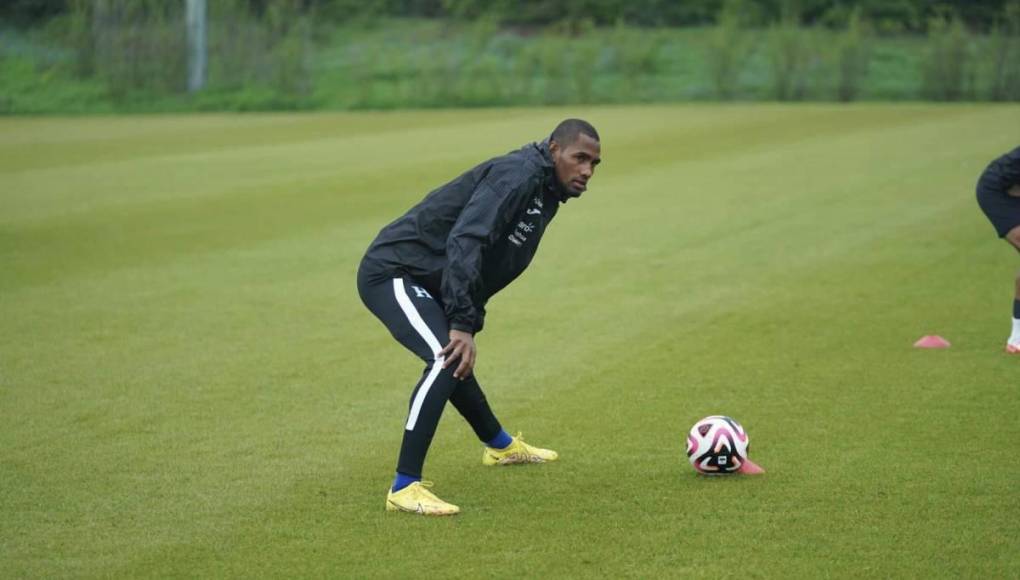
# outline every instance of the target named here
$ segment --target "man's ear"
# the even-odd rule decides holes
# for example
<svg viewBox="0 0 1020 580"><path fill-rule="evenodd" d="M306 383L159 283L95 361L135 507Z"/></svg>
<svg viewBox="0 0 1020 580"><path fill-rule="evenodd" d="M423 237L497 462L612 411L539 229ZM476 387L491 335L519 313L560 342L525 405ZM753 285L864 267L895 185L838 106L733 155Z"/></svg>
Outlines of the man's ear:
<svg viewBox="0 0 1020 580"><path fill-rule="evenodd" d="M549 149L551 154L555 155L559 150L559 145L556 141L552 140L550 140Z"/></svg>

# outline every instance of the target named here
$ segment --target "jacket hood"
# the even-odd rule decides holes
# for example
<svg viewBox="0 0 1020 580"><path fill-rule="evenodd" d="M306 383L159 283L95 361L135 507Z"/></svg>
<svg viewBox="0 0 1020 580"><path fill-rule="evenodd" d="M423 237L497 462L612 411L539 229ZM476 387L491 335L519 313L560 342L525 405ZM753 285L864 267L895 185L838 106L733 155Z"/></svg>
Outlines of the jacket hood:
<svg viewBox="0 0 1020 580"><path fill-rule="evenodd" d="M533 143L522 148L526 156L545 170L547 183L546 190L551 193L562 203L566 203L567 199L579 197L581 194L572 192L560 184L555 171L555 167L549 147L549 138L542 141Z"/></svg>

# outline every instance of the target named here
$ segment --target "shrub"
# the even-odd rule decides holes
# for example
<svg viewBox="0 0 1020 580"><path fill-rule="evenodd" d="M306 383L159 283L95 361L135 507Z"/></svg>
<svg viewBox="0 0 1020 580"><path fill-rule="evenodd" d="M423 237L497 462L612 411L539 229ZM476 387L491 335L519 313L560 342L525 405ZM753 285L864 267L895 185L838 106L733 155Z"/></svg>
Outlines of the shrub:
<svg viewBox="0 0 1020 580"><path fill-rule="evenodd" d="M861 93L871 57L870 36L868 28L862 21L860 10L855 9L850 15L845 28L839 35L835 43L836 81L836 98L841 101L846 102L854 100Z"/></svg>
<svg viewBox="0 0 1020 580"><path fill-rule="evenodd" d="M645 79L658 73L662 69L661 52L663 44L662 35L653 30L642 30L627 26L619 21L609 36L609 43L612 48L613 57L612 62L613 67L623 81L617 92L626 100L641 96Z"/></svg>
<svg viewBox="0 0 1020 580"><path fill-rule="evenodd" d="M736 95L738 81L744 66L752 51L753 43L747 26L745 4L742 0L726 0L717 17L717 22L710 34L706 47L706 58L714 91L717 98L730 99Z"/></svg>
<svg viewBox="0 0 1020 580"><path fill-rule="evenodd" d="M99 2L77 0L72 3L72 27L78 62L77 69L85 76L94 74L106 82L112 95L121 99L133 90L152 90L166 92L179 92L185 89L186 59L186 43L183 10L183 3L161 2L157 0L110 0Z"/></svg>
<svg viewBox="0 0 1020 580"><path fill-rule="evenodd" d="M809 70L816 64L817 58L814 53L813 41L814 31L800 27L792 20L786 20L770 28L767 39L767 47L771 74L771 96L778 100L800 100L806 96Z"/></svg>
<svg viewBox="0 0 1020 580"><path fill-rule="evenodd" d="M986 55L982 60L990 65L990 84L988 98L994 101L1020 101L1020 41L1020 1L1013 1L1005 6L1002 19L994 26L988 39Z"/></svg>
<svg viewBox="0 0 1020 580"><path fill-rule="evenodd" d="M76 57L76 70L81 77L96 77L105 82L114 98L124 100L133 94L177 94L186 91L187 47L183 3L160 0L72 0L69 31ZM255 14L243 0L219 0L209 3L208 86L211 90L231 89L238 90L252 86L269 89L281 95L300 97L310 95L312 87L309 59L311 51L311 23L299 0L284 0L269 4L261 14Z"/></svg>
<svg viewBox="0 0 1020 580"><path fill-rule="evenodd" d="M951 17L941 15L932 18L929 23L928 44L922 66L922 96L928 99L940 101L960 101L973 95L974 69L970 37L962 21L956 16Z"/></svg>

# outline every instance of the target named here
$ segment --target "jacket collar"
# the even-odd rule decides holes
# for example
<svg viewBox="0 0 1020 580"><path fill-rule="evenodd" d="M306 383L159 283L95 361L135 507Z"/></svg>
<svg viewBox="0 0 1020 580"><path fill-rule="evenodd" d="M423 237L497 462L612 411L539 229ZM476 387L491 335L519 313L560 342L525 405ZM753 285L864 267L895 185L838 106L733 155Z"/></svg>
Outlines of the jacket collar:
<svg viewBox="0 0 1020 580"><path fill-rule="evenodd" d="M539 165L543 168L545 175L545 193L552 196L561 203L565 203L570 197L578 197L568 191L560 185L555 173L555 167L549 147L549 139L532 144L537 151L539 159Z"/></svg>

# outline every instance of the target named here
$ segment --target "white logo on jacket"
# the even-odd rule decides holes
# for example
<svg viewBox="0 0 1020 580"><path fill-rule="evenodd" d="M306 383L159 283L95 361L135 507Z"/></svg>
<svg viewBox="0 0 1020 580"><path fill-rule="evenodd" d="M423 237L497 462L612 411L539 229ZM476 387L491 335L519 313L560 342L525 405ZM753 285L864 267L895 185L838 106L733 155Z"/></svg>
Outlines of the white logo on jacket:
<svg viewBox="0 0 1020 580"><path fill-rule="evenodd" d="M515 231L508 236L508 240L520 248L528 240L528 235L536 230L536 226L534 222L529 221L519 220L516 226ZM538 196L532 199L535 207L530 207L526 209L526 215L541 215L542 211L542 201Z"/></svg>

